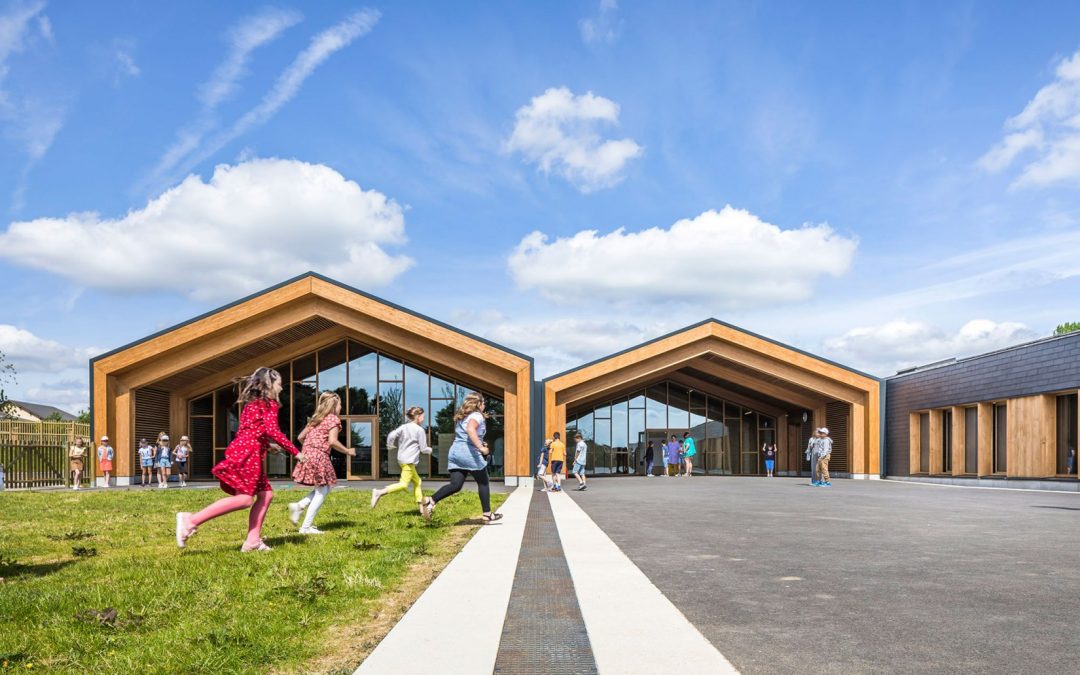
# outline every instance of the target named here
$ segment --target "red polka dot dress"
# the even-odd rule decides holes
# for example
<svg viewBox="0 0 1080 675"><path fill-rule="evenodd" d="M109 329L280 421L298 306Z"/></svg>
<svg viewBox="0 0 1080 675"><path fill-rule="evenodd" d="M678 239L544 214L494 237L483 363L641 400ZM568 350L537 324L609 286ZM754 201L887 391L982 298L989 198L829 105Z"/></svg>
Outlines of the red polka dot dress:
<svg viewBox="0 0 1080 675"><path fill-rule="evenodd" d="M272 441L294 456L299 452L278 426L278 412L280 405L276 402L263 399L257 399L246 404L242 411L238 433L226 449L224 458L211 471L219 479L222 490L231 495L242 494L253 496L259 492L272 491L271 485L262 471L262 458Z"/></svg>
<svg viewBox="0 0 1080 675"><path fill-rule="evenodd" d="M334 429L340 427L340 419L335 415L329 414L316 427L310 428L304 439L303 447L304 461L296 465L293 472L293 479L296 483L307 486L334 486L336 482L336 476L330 457L330 445L329 434Z"/></svg>

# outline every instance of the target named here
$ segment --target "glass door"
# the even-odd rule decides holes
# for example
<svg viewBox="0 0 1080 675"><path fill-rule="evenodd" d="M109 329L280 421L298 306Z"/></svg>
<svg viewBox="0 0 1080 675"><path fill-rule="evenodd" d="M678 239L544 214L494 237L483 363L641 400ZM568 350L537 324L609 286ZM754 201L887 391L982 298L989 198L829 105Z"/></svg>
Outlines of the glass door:
<svg viewBox="0 0 1080 675"><path fill-rule="evenodd" d="M378 462L373 459L378 457L378 419L374 416L365 416L361 417L346 417L342 419L347 434L345 445L357 451L355 456L347 458L346 478L350 480L378 478Z"/></svg>

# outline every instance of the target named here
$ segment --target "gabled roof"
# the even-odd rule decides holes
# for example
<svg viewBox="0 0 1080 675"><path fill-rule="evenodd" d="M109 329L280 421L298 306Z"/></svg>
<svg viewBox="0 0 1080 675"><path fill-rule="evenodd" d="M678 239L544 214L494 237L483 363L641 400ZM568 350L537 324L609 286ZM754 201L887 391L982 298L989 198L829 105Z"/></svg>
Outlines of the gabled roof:
<svg viewBox="0 0 1080 675"><path fill-rule="evenodd" d="M876 381L882 381L883 379L832 360L753 332L715 318L708 318L702 321L687 326L586 363L547 377L542 381L547 382L635 351L648 346L710 324L716 325L783 348Z"/></svg>
<svg viewBox="0 0 1080 675"><path fill-rule="evenodd" d="M313 271L309 271L277 284L157 332L94 357L90 359L91 369L96 362L158 338L177 330L211 317L243 304L267 295L304 279L316 279L435 325L531 362L532 357L446 323L348 285Z"/></svg>
<svg viewBox="0 0 1080 675"><path fill-rule="evenodd" d="M58 414L62 421L75 421L77 417L65 411L50 405L18 401L9 399L10 403L43 420L51 415Z"/></svg>

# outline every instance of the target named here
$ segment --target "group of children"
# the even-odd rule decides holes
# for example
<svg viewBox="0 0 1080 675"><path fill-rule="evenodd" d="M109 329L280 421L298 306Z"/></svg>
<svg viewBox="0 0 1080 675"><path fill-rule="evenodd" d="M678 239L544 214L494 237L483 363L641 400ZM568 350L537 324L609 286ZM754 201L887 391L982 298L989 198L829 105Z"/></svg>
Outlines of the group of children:
<svg viewBox="0 0 1080 675"><path fill-rule="evenodd" d="M321 393L314 414L298 436L303 448L298 450L278 426L279 396L283 387L280 373L270 368L259 368L250 376L239 381L242 410L237 434L226 450L224 458L212 470L226 496L196 513L180 512L176 514L175 536L178 547L184 548L188 539L207 521L238 510L250 509L247 534L241 552L269 551L270 547L262 539L262 526L273 496L272 488L262 469L262 458L273 445L294 456L297 462L292 475L295 483L313 488L305 498L288 505L289 518L303 535L316 535L324 533L314 526L314 519L337 480L330 458L331 450L353 457L356 451L339 442L341 403L339 395L329 391ZM382 496L411 487L420 512L429 522L437 502L460 490L469 474L476 480L485 522L499 520L503 515L491 511L487 475L487 459L491 452L484 440L486 429L483 396L470 392L455 414L455 439L447 454L451 480L431 497L424 497L416 465L421 454L431 454L423 427L424 409L412 406L407 412L408 421L388 434L388 447L396 450L401 469L400 482L372 493L371 508L375 507Z"/></svg>
<svg viewBox="0 0 1080 675"><path fill-rule="evenodd" d="M187 464L192 451L188 435L182 436L178 445L174 448L170 448L170 437L163 432L158 435L156 445L150 445L145 437L140 440L137 452L139 457L141 470L140 485L144 487L150 487L152 480L152 474L156 474L158 488L165 489L168 485L174 466L180 487L186 487L186 479L188 475ZM107 437L103 437L103 443L107 443Z"/></svg>
<svg viewBox="0 0 1080 675"><path fill-rule="evenodd" d="M562 492L563 469L566 458L566 449L559 432L555 432L552 438L545 440L538 465L536 477L541 484L541 491ZM581 434L575 433L575 457L571 472L578 482L577 491L587 491L586 464L588 447ZM547 477L548 469L550 469L550 481Z"/></svg>

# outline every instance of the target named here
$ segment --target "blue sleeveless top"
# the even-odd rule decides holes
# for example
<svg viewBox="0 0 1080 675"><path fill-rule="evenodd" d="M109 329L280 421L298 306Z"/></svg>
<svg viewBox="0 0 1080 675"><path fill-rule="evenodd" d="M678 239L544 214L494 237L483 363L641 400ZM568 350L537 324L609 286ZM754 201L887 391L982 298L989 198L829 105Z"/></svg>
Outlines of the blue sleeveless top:
<svg viewBox="0 0 1080 675"><path fill-rule="evenodd" d="M478 419L477 435L482 442L486 433L486 422L480 413L472 413L455 425L455 439L449 450L448 459L448 468L467 470L471 471L484 469L487 465L487 460L476 446L472 445L467 432L467 424L475 415Z"/></svg>

